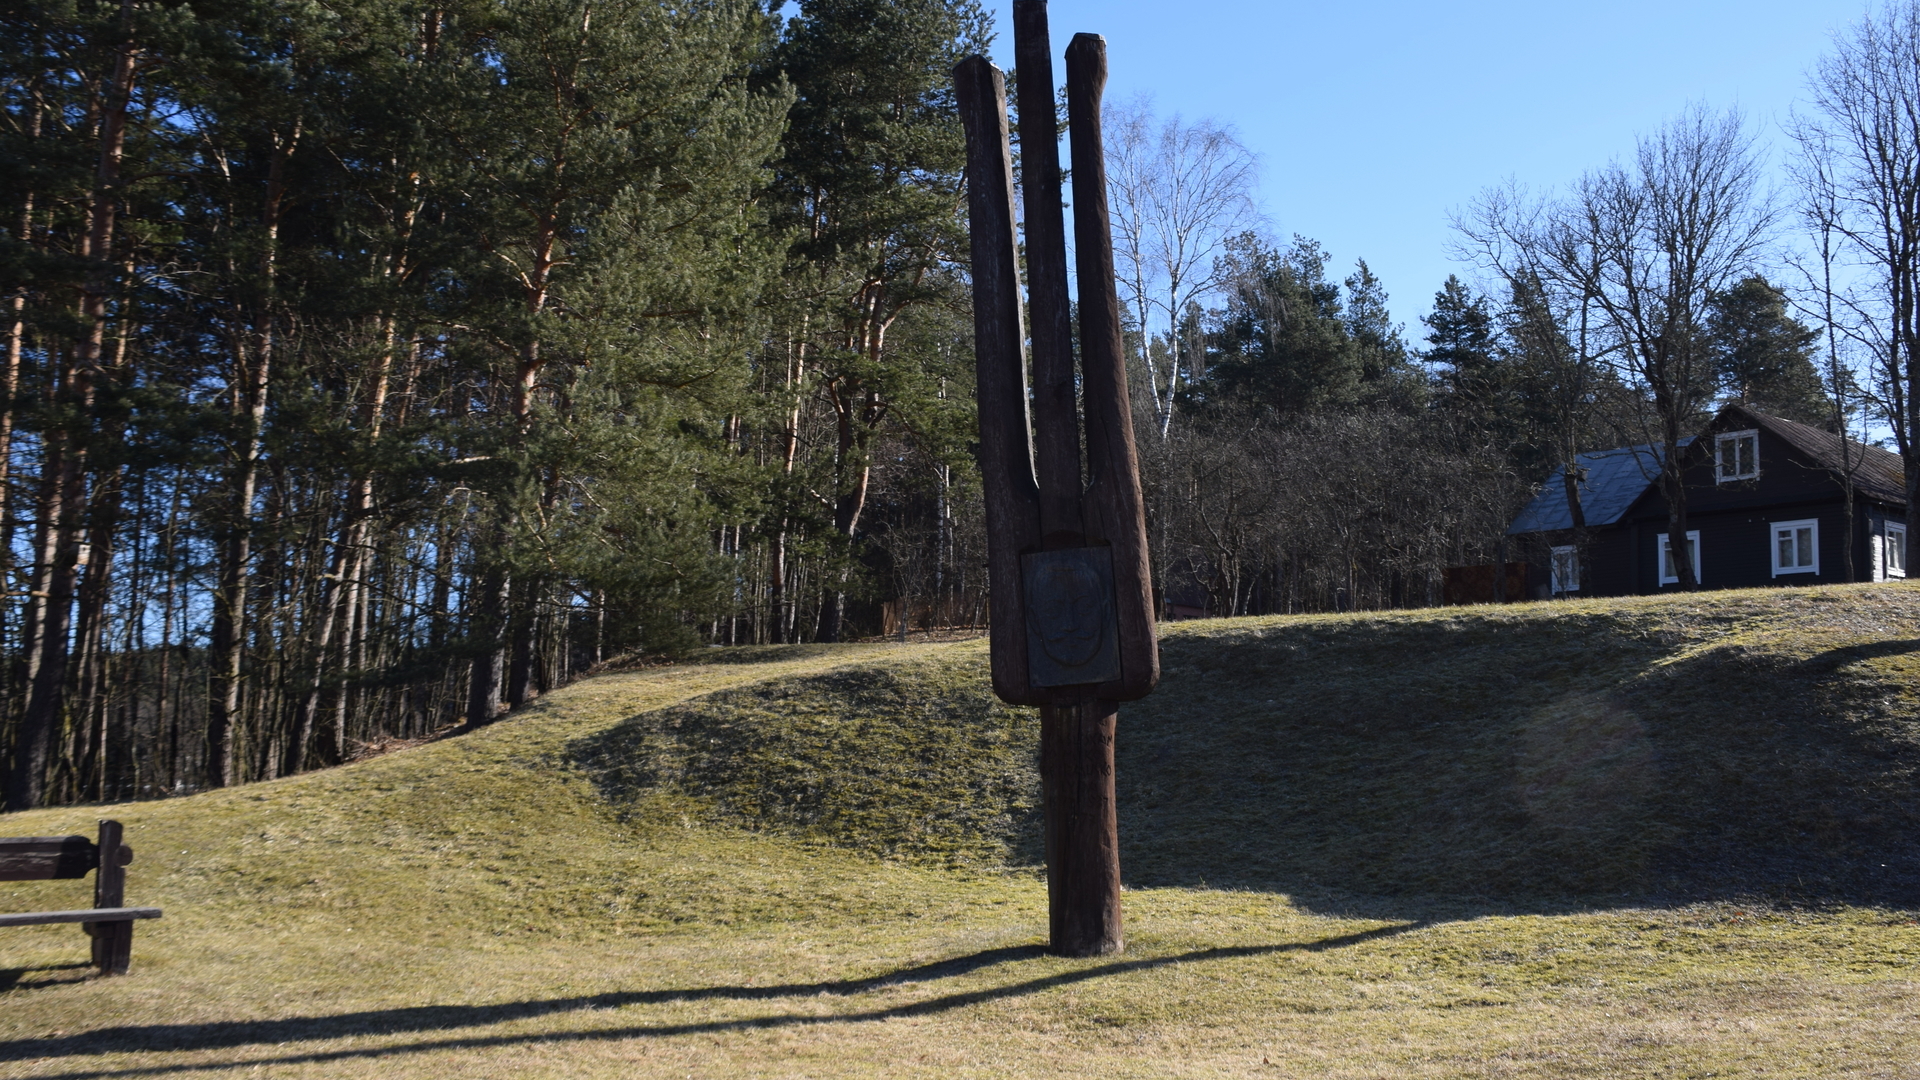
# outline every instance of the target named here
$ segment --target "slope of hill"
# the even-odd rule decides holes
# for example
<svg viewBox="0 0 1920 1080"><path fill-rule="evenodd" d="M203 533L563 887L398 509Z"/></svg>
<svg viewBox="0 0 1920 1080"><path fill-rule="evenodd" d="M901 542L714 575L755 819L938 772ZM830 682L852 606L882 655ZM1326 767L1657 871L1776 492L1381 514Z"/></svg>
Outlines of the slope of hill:
<svg viewBox="0 0 1920 1080"><path fill-rule="evenodd" d="M1748 592L1355 616L1254 619L1178 625L1164 634L1164 686L1153 698L1123 708L1117 747L1124 871L1129 884L1252 888L1301 895L1443 895L1513 902L1728 898L1901 903L1920 901L1920 590L1883 587ZM985 648L977 642L908 662L886 661L753 684L635 717L573 745L574 757L636 818L681 813L924 861L1023 865L1038 861L1034 714L997 705L985 688Z"/></svg>
<svg viewBox="0 0 1920 1080"><path fill-rule="evenodd" d="M1876 1076L1920 1057L1913 843L1920 587L1849 587L1466 610L1201 623L1168 628L1163 689L1122 712L1120 767L1129 948L1125 957L1071 961L1042 955L1045 886L1036 873L1033 713L996 706L986 691L981 643L712 650L700 662L587 679L486 730L320 773L175 800L0 816L0 835L85 833L102 813L123 819L137 853L127 897L168 913L137 931L131 978L89 979L84 940L70 925L0 930L0 1076L273 1075L321 1077L632 1076ZM81 907L88 882L0 883L0 911Z"/></svg>

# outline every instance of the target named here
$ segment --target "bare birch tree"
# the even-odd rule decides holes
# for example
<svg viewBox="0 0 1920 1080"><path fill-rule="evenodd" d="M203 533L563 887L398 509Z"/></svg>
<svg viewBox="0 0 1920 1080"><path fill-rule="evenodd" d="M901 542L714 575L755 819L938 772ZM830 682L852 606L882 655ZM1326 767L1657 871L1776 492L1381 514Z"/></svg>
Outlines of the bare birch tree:
<svg viewBox="0 0 1920 1080"><path fill-rule="evenodd" d="M1229 239L1249 229L1258 220L1251 194L1257 178L1256 156L1239 142L1232 131L1207 119L1188 125L1177 115L1160 122L1144 99L1137 99L1108 113L1109 184L1119 291L1138 325L1156 431L1164 438L1169 431L1184 358L1187 378L1197 378L1203 350L1190 347L1180 329L1189 309L1223 284L1218 262ZM1157 336L1165 340L1164 366L1152 347Z"/></svg>
<svg viewBox="0 0 1920 1080"><path fill-rule="evenodd" d="M1789 259L1805 281L1803 298L1795 302L1805 315L1818 319L1826 342L1826 362L1820 378L1832 402L1831 425L1842 438L1840 483L1847 522L1844 544L1844 570L1847 580L1854 580L1856 535L1854 475L1865 459L1865 437L1854 438L1855 424L1870 416L1879 402L1862 387L1847 352L1864 345L1874 357L1886 355L1875 340L1875 322L1860 319L1856 295L1836 282L1835 273L1845 246L1831 144L1821 133L1796 127L1794 133L1803 150L1792 170L1800 190L1799 214L1813 247L1808 258L1794 253Z"/></svg>
<svg viewBox="0 0 1920 1080"><path fill-rule="evenodd" d="M1760 163L1739 113L1716 114L1694 106L1654 134L1640 139L1631 163L1616 162L1584 174L1565 195L1528 210L1510 210L1492 232L1549 289L1569 299L1576 310L1590 312L1601 348L1649 404L1647 441L1660 446L1659 484L1667 505L1674 574L1683 590L1699 586L1685 547L1687 512L1680 448L1710 407L1715 393L1713 360L1701 334L1710 298L1746 272L1769 238L1776 215L1772 199L1760 190Z"/></svg>
<svg viewBox="0 0 1920 1080"><path fill-rule="evenodd" d="M1811 192L1825 203L1825 223L1840 235L1869 273L1861 294L1849 303L1866 316L1861 325L1874 350L1876 392L1901 454L1906 478L1909 535L1920 523L1920 374L1915 351L1920 350L1920 5L1909 1L1871 15L1836 37L1834 50L1820 61L1810 77L1812 114L1799 118L1793 129L1808 165L1818 161L1818 171L1803 167L1803 175L1817 178L1824 189Z"/></svg>

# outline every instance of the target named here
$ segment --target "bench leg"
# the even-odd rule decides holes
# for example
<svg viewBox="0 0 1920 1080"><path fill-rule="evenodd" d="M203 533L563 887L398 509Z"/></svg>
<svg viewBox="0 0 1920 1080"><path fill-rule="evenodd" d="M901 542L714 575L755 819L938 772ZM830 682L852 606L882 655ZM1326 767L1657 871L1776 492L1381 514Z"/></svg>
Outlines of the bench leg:
<svg viewBox="0 0 1920 1080"><path fill-rule="evenodd" d="M83 928L92 938L92 960L101 975L124 975L129 971L133 921L110 922L82 924Z"/></svg>

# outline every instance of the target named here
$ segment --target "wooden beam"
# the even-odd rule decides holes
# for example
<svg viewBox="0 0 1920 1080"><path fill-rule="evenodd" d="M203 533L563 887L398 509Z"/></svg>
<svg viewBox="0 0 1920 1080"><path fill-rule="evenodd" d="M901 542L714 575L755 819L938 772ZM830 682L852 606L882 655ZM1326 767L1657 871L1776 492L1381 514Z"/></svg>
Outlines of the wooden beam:
<svg viewBox="0 0 1920 1080"><path fill-rule="evenodd" d="M1043 548L1083 547L1080 427L1077 403L1057 121L1046 0L1015 0L1013 7L1020 138L1033 387L1033 415Z"/></svg>
<svg viewBox="0 0 1920 1080"><path fill-rule="evenodd" d="M147 907L134 907L27 913L0 914L0 927L23 926L68 923L121 923L135 920L158 919L162 917L162 909Z"/></svg>
<svg viewBox="0 0 1920 1080"><path fill-rule="evenodd" d="M96 873L95 910L123 910L127 863L131 863L131 852L122 844L123 826L118 820L103 819L98 822L98 849L101 853L127 851L128 857L125 861L101 856ZM92 957L102 975L125 974L129 969L133 928L131 920L107 920L93 919L87 929L92 936Z"/></svg>
<svg viewBox="0 0 1920 1080"><path fill-rule="evenodd" d="M1087 536L1110 544L1122 677L1097 686L1096 695L1103 700L1124 701L1145 697L1158 683L1159 665L1144 511L1126 374L1122 323L1116 289L1101 117L1101 98L1107 78L1105 43L1101 35L1076 33L1066 52L1066 62L1084 409L1086 416L1088 481L1084 504Z"/></svg>
<svg viewBox="0 0 1920 1080"><path fill-rule="evenodd" d="M1043 777L1045 845L1048 873L1050 950L1058 955L1083 957L1114 954L1124 949L1114 759L1118 703L1096 700L1078 705L1041 708L1041 768Z"/></svg>
<svg viewBox="0 0 1920 1080"><path fill-rule="evenodd" d="M1021 552L1036 548L1040 539L1039 491L1035 475L1029 421L1024 322L1020 293L1013 178L1003 73L978 54L961 61L954 70L957 101L967 136L967 180L975 337L980 462L988 533L988 569L992 611L989 633L995 694L1011 704L1039 704L1047 697L1035 694L1029 680L1023 596Z"/></svg>

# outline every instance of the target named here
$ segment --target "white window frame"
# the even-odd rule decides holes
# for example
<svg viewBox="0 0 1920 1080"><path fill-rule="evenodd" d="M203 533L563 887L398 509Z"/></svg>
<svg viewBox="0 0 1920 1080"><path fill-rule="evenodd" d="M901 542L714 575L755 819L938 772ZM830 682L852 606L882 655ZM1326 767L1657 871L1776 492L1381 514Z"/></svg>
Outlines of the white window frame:
<svg viewBox="0 0 1920 1080"><path fill-rule="evenodd" d="M1666 570L1669 563L1670 545L1668 541L1669 533L1661 533L1656 536L1659 579L1659 585L1676 584L1680 581L1676 573L1670 576ZM1686 534L1696 585L1702 582L1699 530L1689 530Z"/></svg>
<svg viewBox="0 0 1920 1080"><path fill-rule="evenodd" d="M1578 592L1580 588L1580 571L1577 546L1569 545L1552 547L1550 555L1550 569L1551 591L1556 594L1566 594Z"/></svg>
<svg viewBox="0 0 1920 1080"><path fill-rule="evenodd" d="M1792 574L1813 574L1817 576L1819 572L1820 552L1818 519L1798 519L1788 521L1770 522L1769 541L1770 562L1774 577ZM1782 566L1779 551L1780 534L1784 531L1796 531L1807 528L1811 531L1812 565Z"/></svg>
<svg viewBox="0 0 1920 1080"><path fill-rule="evenodd" d="M1905 525L1891 522L1883 522L1883 538L1884 552L1882 562L1884 578L1906 578L1907 546L1907 531ZM1899 566L1894 566L1897 551Z"/></svg>
<svg viewBox="0 0 1920 1080"><path fill-rule="evenodd" d="M1756 479L1759 475L1758 429L1750 429L1741 431L1724 433L1716 436L1715 465L1715 483L1735 482ZM1725 470L1728 463L1727 455L1730 448L1737 447L1737 440L1751 438L1753 451L1752 468L1749 472L1728 474ZM1736 448L1733 464L1737 470L1738 464Z"/></svg>

